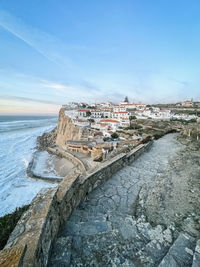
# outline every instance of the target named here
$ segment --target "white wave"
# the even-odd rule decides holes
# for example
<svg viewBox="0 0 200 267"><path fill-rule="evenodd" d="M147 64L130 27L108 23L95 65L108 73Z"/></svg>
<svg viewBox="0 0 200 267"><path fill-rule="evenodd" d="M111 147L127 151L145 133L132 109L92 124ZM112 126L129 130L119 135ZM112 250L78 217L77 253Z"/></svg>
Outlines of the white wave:
<svg viewBox="0 0 200 267"><path fill-rule="evenodd" d="M0 217L15 210L16 208L24 205L30 203L37 193L43 188L55 186L45 182L35 181L28 179L26 173L26 169L30 160L31 160L32 154L35 150L36 142L36 138L44 132L52 130L56 125L56 119L52 120L47 120L41 119L43 120L32 121L34 120L23 122L17 129L17 123L11 122L4 123L4 132L1 127L3 123L0 123L0 192ZM6 132L6 126L10 130ZM16 125L12 129L11 125Z"/></svg>

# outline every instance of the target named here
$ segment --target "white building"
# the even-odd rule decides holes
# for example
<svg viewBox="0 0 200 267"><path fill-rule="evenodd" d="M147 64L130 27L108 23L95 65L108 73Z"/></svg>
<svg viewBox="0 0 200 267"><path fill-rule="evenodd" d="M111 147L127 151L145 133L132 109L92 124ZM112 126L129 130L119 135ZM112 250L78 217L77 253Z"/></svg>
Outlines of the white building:
<svg viewBox="0 0 200 267"><path fill-rule="evenodd" d="M129 127L130 126L130 122L129 118L120 118L120 126L124 128L125 127Z"/></svg>
<svg viewBox="0 0 200 267"><path fill-rule="evenodd" d="M90 110L91 114L91 117L94 118L101 118L102 116L102 112L103 111L99 110L93 109L95 110Z"/></svg>
<svg viewBox="0 0 200 267"><path fill-rule="evenodd" d="M76 111L77 116L80 117L86 117L87 116L87 112L90 112L89 108L88 110L86 109L80 109Z"/></svg>
<svg viewBox="0 0 200 267"><path fill-rule="evenodd" d="M104 109L103 111L102 109L102 114L104 118L110 118L111 116L111 110L109 109Z"/></svg>
<svg viewBox="0 0 200 267"><path fill-rule="evenodd" d="M120 120L122 118L128 118L129 120L129 113L126 111L123 111L119 112L112 112L111 116L112 118Z"/></svg>
<svg viewBox="0 0 200 267"><path fill-rule="evenodd" d="M151 115L151 110L147 109L145 109L142 113L143 116L150 117Z"/></svg>
<svg viewBox="0 0 200 267"><path fill-rule="evenodd" d="M76 125L84 127L91 125L90 124L88 120L74 119L73 118L73 123Z"/></svg>
<svg viewBox="0 0 200 267"><path fill-rule="evenodd" d="M151 118L158 119L169 119L171 116L171 111L169 110L159 110L158 112L154 112L151 114Z"/></svg>
<svg viewBox="0 0 200 267"><path fill-rule="evenodd" d="M113 109L114 112L125 112L126 111L126 107L122 105L117 105L119 106L115 106Z"/></svg>
<svg viewBox="0 0 200 267"><path fill-rule="evenodd" d="M116 131L120 125L120 121L119 120L107 119L102 119L104 120L100 120L100 124L105 125L107 124L107 129L110 129Z"/></svg>

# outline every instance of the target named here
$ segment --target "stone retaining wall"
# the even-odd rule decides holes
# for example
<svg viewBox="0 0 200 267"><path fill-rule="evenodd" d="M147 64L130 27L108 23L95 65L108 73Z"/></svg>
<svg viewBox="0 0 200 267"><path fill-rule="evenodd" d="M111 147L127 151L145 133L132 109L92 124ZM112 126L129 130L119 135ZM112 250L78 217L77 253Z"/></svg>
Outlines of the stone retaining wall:
<svg viewBox="0 0 200 267"><path fill-rule="evenodd" d="M52 148L48 147L46 150L51 153L56 155L60 157L63 157L70 161L80 170L83 175L86 175L86 168L83 162L75 156L72 154L68 152L63 150L63 151L57 148L57 149Z"/></svg>
<svg viewBox="0 0 200 267"><path fill-rule="evenodd" d="M99 168L92 173L84 176L76 173L71 176L67 176L56 188L46 190L37 195L32 202L30 208L25 212L12 233L5 248L0 253L0 266L26 266L34 266L38 267L47 265L49 252L50 252L52 243L58 232L59 227L68 219L72 211L78 206L80 202L84 200L87 194L93 190L99 185L103 183L107 180L114 174L126 165L131 163L151 145L152 141L146 144L142 144L137 147L128 154L121 154L113 158L109 161L102 163ZM12 257L13 253L16 257Z"/></svg>

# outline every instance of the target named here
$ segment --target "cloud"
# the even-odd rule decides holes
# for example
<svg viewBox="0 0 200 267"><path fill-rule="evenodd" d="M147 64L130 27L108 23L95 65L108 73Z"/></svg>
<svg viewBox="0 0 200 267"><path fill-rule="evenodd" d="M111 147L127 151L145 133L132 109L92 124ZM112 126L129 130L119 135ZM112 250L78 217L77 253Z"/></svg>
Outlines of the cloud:
<svg viewBox="0 0 200 267"><path fill-rule="evenodd" d="M70 87L62 84L56 83L51 83L49 82L41 85L46 88L50 88L55 89L61 91L65 91L70 89Z"/></svg>
<svg viewBox="0 0 200 267"><path fill-rule="evenodd" d="M54 36L42 31L38 30L38 29L26 24L20 19L15 17L9 13L3 10L0 10L0 26L15 36L20 39L33 48L43 56L50 61L61 67L75 68L74 67L74 65L70 59L65 56L65 57L61 56L61 53L55 52L58 51L63 51L65 50L65 46L63 45L61 41L54 37Z"/></svg>
<svg viewBox="0 0 200 267"><path fill-rule="evenodd" d="M84 47L75 45L67 45L65 44L54 36L24 23L20 18L17 18L5 11L0 9L0 26L27 44L34 49L44 57L55 64L61 68L63 72L67 74L68 80L76 84L86 90L100 90L100 88L86 79L82 77L82 71L69 56L69 51L74 50L87 49ZM64 87L52 84L51 88L53 88L64 91L70 89L68 85Z"/></svg>
<svg viewBox="0 0 200 267"><path fill-rule="evenodd" d="M54 103L54 101L42 100L31 98L23 97L15 96L11 96L3 95L2 97L1 95L1 100L12 100L16 101L29 102L33 102L37 103L46 104L61 105L61 103L55 101Z"/></svg>

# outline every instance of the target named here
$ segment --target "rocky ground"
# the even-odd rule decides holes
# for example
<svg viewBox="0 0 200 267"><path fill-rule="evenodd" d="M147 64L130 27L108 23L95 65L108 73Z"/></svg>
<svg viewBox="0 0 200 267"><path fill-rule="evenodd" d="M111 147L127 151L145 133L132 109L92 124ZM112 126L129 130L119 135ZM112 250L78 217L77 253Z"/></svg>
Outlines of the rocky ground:
<svg viewBox="0 0 200 267"><path fill-rule="evenodd" d="M37 139L37 149L40 150L44 150L48 147L54 147L56 143L57 131L57 127L55 128L51 131L43 134L42 136L38 136Z"/></svg>
<svg viewBox="0 0 200 267"><path fill-rule="evenodd" d="M186 185L191 182L189 178L185 178L182 184L180 180L169 178L181 176L184 172L180 169L182 165L178 165L180 155L185 156L183 151L186 147L176 140L176 134L170 134L154 142L149 152L145 153L129 166L126 166L109 180L97 189L89 194L87 200L80 204L78 208L73 212L69 220L60 230L57 240L55 240L51 256L49 262L49 266L167 266L193 266L199 266L200 253L199 240L196 244L197 236L197 228L194 232L185 230L184 227L180 228L176 228L173 218L178 218L176 213L187 213L191 208L193 212L199 204L193 207L192 204L184 205L184 202L191 202L192 194L187 195L184 190L188 191ZM189 167L193 160L189 161L189 157L183 157L183 161L187 160L185 177L189 175L191 179L193 175L198 180L197 168L194 172ZM196 150L194 150L194 158L198 161ZM175 212L170 210L175 207ZM192 186L188 188L194 190ZM172 204L170 201L173 196ZM169 169L173 167L173 171ZM168 202L164 202L167 198Z"/></svg>
<svg viewBox="0 0 200 267"><path fill-rule="evenodd" d="M186 142L186 140L181 138L180 141L184 144L182 149L171 159L165 172L157 176L154 182L143 187L139 196L139 204L137 208L137 215L141 214L145 214L150 222L154 224L162 224L166 226L173 223L179 230L183 230L194 236L199 236L200 232L200 198L199 200L200 192L200 144L197 142Z"/></svg>

